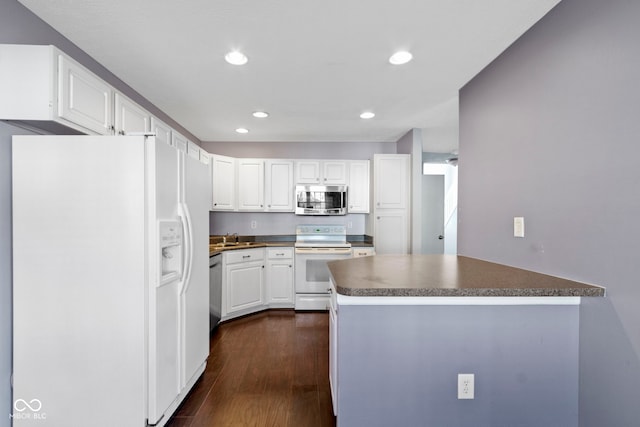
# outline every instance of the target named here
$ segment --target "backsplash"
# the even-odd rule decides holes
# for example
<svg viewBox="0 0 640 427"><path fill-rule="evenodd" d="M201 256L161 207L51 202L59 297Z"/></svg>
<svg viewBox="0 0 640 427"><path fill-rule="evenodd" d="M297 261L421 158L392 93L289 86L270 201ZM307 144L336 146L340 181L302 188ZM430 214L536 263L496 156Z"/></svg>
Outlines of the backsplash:
<svg viewBox="0 0 640 427"><path fill-rule="evenodd" d="M295 234L295 227L300 224L339 224L347 226L347 234L354 235L365 235L365 214L355 214L340 216L301 216L290 213L232 212L210 212L210 235L223 235L229 233L237 233L241 235L280 235Z"/></svg>

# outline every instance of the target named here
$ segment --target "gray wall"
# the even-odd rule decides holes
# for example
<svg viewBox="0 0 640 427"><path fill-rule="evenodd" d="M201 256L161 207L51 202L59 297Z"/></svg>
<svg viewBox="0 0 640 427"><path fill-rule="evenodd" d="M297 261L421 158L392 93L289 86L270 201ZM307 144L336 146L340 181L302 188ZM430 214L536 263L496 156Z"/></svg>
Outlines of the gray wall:
<svg viewBox="0 0 640 427"><path fill-rule="evenodd" d="M565 0L460 91L459 233L458 250L460 254L606 286L608 297L583 301L580 314L580 427L626 427L639 424L640 412L635 386L640 380L640 309L639 263L640 257L640 167L640 119L640 56L638 52L640 2L624 0ZM525 216L525 238L513 238L513 216Z"/></svg>
<svg viewBox="0 0 640 427"><path fill-rule="evenodd" d="M422 426L429 427L578 427L578 333L579 315L577 306L364 306L339 305L338 310L339 406L338 427L357 427ZM475 377L475 398L471 400L457 400L457 377L458 373L473 373Z"/></svg>

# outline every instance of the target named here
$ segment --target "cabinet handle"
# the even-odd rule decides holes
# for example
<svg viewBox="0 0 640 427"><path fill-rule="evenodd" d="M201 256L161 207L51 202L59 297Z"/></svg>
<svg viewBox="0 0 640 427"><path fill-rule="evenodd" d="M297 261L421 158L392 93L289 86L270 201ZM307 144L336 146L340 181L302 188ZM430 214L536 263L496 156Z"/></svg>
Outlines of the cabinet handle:
<svg viewBox="0 0 640 427"><path fill-rule="evenodd" d="M289 265L289 268L292 268L292 265Z"/></svg>
<svg viewBox="0 0 640 427"><path fill-rule="evenodd" d="M242 259L243 258L244 259L249 258L252 256L250 255L243 255Z"/></svg>

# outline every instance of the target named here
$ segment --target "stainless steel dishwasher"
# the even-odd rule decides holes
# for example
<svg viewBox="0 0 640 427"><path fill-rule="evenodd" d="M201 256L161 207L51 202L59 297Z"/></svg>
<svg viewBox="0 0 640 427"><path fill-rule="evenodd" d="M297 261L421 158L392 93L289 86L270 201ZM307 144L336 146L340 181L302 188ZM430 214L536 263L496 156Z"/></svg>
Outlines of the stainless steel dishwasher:
<svg viewBox="0 0 640 427"><path fill-rule="evenodd" d="M222 286L222 254L216 254L210 257L210 276L209 280L210 292L210 331L213 331L219 324L221 317L221 308L222 298L221 294Z"/></svg>

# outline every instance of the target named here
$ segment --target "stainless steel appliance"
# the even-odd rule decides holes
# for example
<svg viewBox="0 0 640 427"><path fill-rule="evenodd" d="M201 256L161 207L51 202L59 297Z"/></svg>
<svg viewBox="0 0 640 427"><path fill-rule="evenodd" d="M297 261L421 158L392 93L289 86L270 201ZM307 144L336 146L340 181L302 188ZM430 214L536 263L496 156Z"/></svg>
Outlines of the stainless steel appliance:
<svg viewBox="0 0 640 427"><path fill-rule="evenodd" d="M295 285L296 291L295 310L327 310L329 302L330 274L327 265L327 261L352 258L351 244L346 241L346 227L342 225L297 225L296 230L295 257Z"/></svg>
<svg viewBox="0 0 640 427"><path fill-rule="evenodd" d="M221 319L222 291L222 254L218 253L210 257L209 266L210 268L209 273L210 315L210 329L211 331L219 325Z"/></svg>
<svg viewBox="0 0 640 427"><path fill-rule="evenodd" d="M322 186L310 185L306 186L300 185L296 187L296 206L295 213L298 215L345 215L347 212L347 186Z"/></svg>

